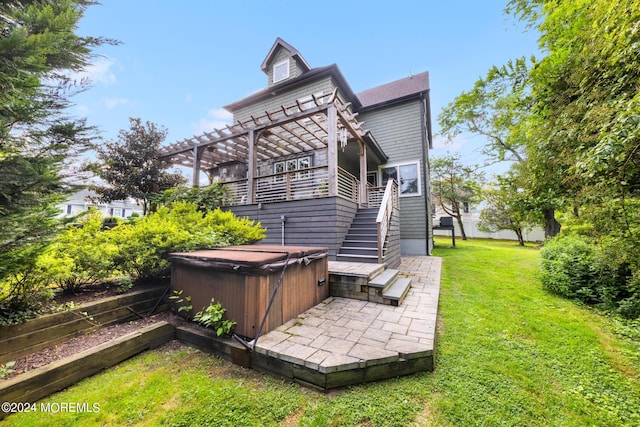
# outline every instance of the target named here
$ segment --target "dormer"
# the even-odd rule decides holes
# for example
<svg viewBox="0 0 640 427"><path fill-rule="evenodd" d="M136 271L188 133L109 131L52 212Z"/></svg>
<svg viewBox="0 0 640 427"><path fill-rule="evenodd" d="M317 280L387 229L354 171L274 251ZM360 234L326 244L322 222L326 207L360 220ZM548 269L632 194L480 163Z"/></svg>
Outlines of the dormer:
<svg viewBox="0 0 640 427"><path fill-rule="evenodd" d="M268 77L268 86L272 86L296 77L310 70L311 67L309 65L295 48L278 37L261 65L261 69Z"/></svg>

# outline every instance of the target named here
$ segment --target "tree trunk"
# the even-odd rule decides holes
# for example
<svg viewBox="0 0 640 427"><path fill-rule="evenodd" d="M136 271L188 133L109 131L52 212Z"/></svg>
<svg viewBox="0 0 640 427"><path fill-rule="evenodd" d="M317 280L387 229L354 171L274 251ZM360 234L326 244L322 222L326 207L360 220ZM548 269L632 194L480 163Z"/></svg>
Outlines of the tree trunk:
<svg viewBox="0 0 640 427"><path fill-rule="evenodd" d="M545 220L545 238L556 236L560 232L561 224L556 221L555 216L555 211L552 207L543 209L543 213Z"/></svg>
<svg viewBox="0 0 640 427"><path fill-rule="evenodd" d="M525 246L523 236L522 230L523 229L519 228L515 230L514 230L517 236L519 246Z"/></svg>
<svg viewBox="0 0 640 427"><path fill-rule="evenodd" d="M467 239L466 233L465 233L461 214L459 208L455 208L453 216L455 217L458 223L461 235L461 240L466 241Z"/></svg>

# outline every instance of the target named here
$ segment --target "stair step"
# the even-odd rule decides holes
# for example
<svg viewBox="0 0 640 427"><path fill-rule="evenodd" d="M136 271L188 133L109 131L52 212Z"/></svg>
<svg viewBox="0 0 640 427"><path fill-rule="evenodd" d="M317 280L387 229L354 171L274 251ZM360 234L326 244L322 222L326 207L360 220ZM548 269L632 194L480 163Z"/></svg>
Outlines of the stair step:
<svg viewBox="0 0 640 427"><path fill-rule="evenodd" d="M379 288L384 288L394 281L399 273L399 271L394 269L387 269L375 277L368 282L368 286Z"/></svg>
<svg viewBox="0 0 640 427"><path fill-rule="evenodd" d="M353 248L357 247L376 248L377 248L377 241L375 240L367 240L345 239L343 242L343 247L349 247Z"/></svg>
<svg viewBox="0 0 640 427"><path fill-rule="evenodd" d="M357 247L344 247L344 246L340 248L340 254L347 255L369 255L377 257L377 248Z"/></svg>
<svg viewBox="0 0 640 427"><path fill-rule="evenodd" d="M408 292L411 286L411 278L398 278L391 286L382 293L383 298L398 302L398 304L402 301Z"/></svg>
<svg viewBox="0 0 640 427"><path fill-rule="evenodd" d="M335 258L339 261L350 262L373 263L378 263L378 256L365 255L345 254L337 254Z"/></svg>
<svg viewBox="0 0 640 427"><path fill-rule="evenodd" d="M346 237L346 239L353 240L369 240L378 242L377 241L377 234L361 233L355 233L349 232Z"/></svg>

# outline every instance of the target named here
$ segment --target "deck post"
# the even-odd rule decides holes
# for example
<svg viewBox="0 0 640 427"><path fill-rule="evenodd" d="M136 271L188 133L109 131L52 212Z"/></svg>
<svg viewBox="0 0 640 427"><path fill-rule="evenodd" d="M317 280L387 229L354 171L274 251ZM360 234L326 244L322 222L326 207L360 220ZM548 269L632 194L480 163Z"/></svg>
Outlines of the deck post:
<svg viewBox="0 0 640 427"><path fill-rule="evenodd" d="M338 169L337 146L337 114L336 107L332 102L327 109L327 123L328 131L327 129L328 169L328 184L329 196L335 197L338 193Z"/></svg>
<svg viewBox="0 0 640 427"><path fill-rule="evenodd" d="M367 149L366 144L362 141L358 140L360 151L360 158L359 156L360 164L360 178L359 176L360 184L360 199L358 202L360 207L368 206L367 176Z"/></svg>

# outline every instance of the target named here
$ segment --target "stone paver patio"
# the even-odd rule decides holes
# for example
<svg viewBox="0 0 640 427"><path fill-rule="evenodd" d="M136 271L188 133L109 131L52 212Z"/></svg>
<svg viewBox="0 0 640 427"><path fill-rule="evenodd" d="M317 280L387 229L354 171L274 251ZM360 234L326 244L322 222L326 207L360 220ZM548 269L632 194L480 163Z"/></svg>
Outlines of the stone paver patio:
<svg viewBox="0 0 640 427"><path fill-rule="evenodd" d="M399 269L401 275L411 278L411 289L402 304L396 307L372 302L336 297L331 297L281 326L259 338L255 347L255 352L287 364L287 373L296 372L296 368L304 368L303 379L322 388L355 382L354 378L361 378L363 382L425 370L432 370L433 366L440 281L441 259L437 257L403 257ZM329 271L351 269L355 273L358 265L345 266L339 263L329 262ZM326 379L333 373L334 379Z"/></svg>

